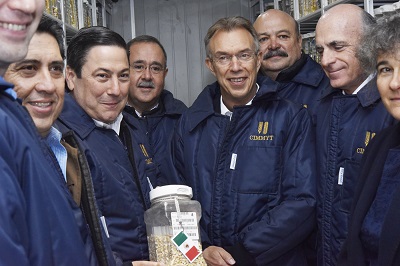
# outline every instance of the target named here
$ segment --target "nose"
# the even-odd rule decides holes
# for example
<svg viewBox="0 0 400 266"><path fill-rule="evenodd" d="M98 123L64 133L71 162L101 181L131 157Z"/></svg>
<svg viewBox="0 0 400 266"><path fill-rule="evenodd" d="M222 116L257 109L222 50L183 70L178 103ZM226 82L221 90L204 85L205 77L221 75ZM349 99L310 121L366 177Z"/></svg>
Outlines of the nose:
<svg viewBox="0 0 400 266"><path fill-rule="evenodd" d="M268 45L268 49L271 50L275 50L280 48L280 44L278 40L275 36L272 36L269 40Z"/></svg>
<svg viewBox="0 0 400 266"><path fill-rule="evenodd" d="M117 77L112 77L114 78L110 79L110 85L108 89L107 90L107 94L117 96L119 96L121 92L120 87L119 81Z"/></svg>
<svg viewBox="0 0 400 266"><path fill-rule="evenodd" d="M321 58L320 61L323 68L326 68L331 64L335 62L335 58L334 53L329 51L328 49L324 49L322 53L320 55Z"/></svg>
<svg viewBox="0 0 400 266"><path fill-rule="evenodd" d="M39 80L39 81L36 85L36 90L39 92L44 92L48 94L51 94L55 92L56 90L56 85L49 71L43 71L42 75L40 75Z"/></svg>
<svg viewBox="0 0 400 266"><path fill-rule="evenodd" d="M39 10L42 11L43 11L44 7L44 1L42 0L11 0L13 1L8 1L9 8L12 10L16 10L29 14L34 13Z"/></svg>
<svg viewBox="0 0 400 266"><path fill-rule="evenodd" d="M398 69L394 70L393 77L390 82L389 85L390 89L395 90L396 90L400 89L400 68L396 68Z"/></svg>
<svg viewBox="0 0 400 266"><path fill-rule="evenodd" d="M152 72L151 74L150 66L147 66L144 70L142 74L142 79L147 80L151 80L152 78Z"/></svg>
<svg viewBox="0 0 400 266"><path fill-rule="evenodd" d="M238 59L236 55L234 56L232 56L230 68L233 71L240 71L242 67L240 60Z"/></svg>

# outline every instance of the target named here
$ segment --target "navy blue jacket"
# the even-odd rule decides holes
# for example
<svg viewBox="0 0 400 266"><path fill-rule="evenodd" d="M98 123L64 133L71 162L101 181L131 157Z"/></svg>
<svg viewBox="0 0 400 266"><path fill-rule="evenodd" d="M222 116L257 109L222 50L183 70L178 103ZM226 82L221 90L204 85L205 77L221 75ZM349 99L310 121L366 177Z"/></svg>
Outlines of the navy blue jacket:
<svg viewBox="0 0 400 266"><path fill-rule="evenodd" d="M46 144L39 135L26 109L3 91L11 86L0 78L0 197L0 265L70 265L78 266L97 265L97 261L89 234L80 209L73 200L65 184L64 178L55 158Z"/></svg>
<svg viewBox="0 0 400 266"><path fill-rule="evenodd" d="M172 148L173 158L181 180L174 180L193 187L194 198L201 203L203 216L201 220L203 248L212 245L219 246L230 252L239 265L306 265L306 260L301 244L315 226L315 206L316 202L315 181L316 177L312 123L308 111L299 105L276 97L277 84L266 77L257 77L260 88L251 105L235 107L231 122L228 116L220 114L220 88L217 82L207 86L181 119L177 126Z"/></svg>
<svg viewBox="0 0 400 266"><path fill-rule="evenodd" d="M330 86L329 78L326 76L321 66L305 53L302 53L302 57L289 68L280 72L276 79L281 85L278 91L279 96L301 104L308 109L315 119L318 104L324 89Z"/></svg>
<svg viewBox="0 0 400 266"><path fill-rule="evenodd" d="M91 173L98 206L101 213L105 218L108 230L111 247L123 261L148 260L147 235L143 216L146 209L150 207L149 194L150 189L147 179L147 175L155 187L156 185L155 166L150 157L145 157L146 149L144 143L141 149L132 148L132 143L124 143L124 139L134 139L134 131L126 118L122 119L120 136L110 129L96 127L95 123L68 93L65 97L64 107L58 122L69 129L73 130L78 138L87 158ZM134 149L143 151L141 157L131 153Z"/></svg>
<svg viewBox="0 0 400 266"><path fill-rule="evenodd" d="M143 112L142 117L138 117L133 107L129 106L126 106L124 115L129 113L141 122L136 125L143 131L136 131L144 136L140 138L148 138L150 152L153 156L154 161L157 165L162 175L168 176L170 169L168 162L169 160L167 151L167 147L171 140L175 125L181 116L187 109L186 105L179 100L174 98L171 92L164 89L160 96L159 105L156 109L149 112Z"/></svg>
<svg viewBox="0 0 400 266"><path fill-rule="evenodd" d="M349 215L362 156L367 145L374 136L384 128L394 123L394 120L386 110L381 100L376 85L376 78L367 83L356 95L343 95L341 90L331 88L325 91L321 100L321 105L318 110L317 121L317 157L319 169L317 215L319 230L318 259L319 265L336 265L337 258L341 247L347 235Z"/></svg>
<svg viewBox="0 0 400 266"><path fill-rule="evenodd" d="M351 218L349 226L348 236L342 248L338 262L338 265L346 265L350 266L357 265L366 265L365 260L366 254L360 237L361 233L361 229L365 218L374 200L381 182L383 172L392 173L393 177L398 178L399 174L400 164L398 161L394 162L387 159L389 154L395 157L399 158L400 154L400 123L396 125L385 129L378 134L367 148L362 160L361 169L352 207ZM379 246L376 251L378 254L378 260L377 265L393 266L400 265L400 227L398 226L400 222L400 213L399 209L400 201L400 188L396 187L394 193L386 196L391 200L387 202L388 208L385 218L381 221L382 225L382 229L379 238Z"/></svg>

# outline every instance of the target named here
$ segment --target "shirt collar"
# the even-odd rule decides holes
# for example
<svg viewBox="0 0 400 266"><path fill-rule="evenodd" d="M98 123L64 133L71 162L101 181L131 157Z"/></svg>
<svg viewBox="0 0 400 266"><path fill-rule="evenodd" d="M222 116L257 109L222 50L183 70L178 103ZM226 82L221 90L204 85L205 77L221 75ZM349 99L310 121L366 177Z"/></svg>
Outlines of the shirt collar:
<svg viewBox="0 0 400 266"><path fill-rule="evenodd" d="M376 73L373 73L369 75L365 81L364 79L364 82L360 84L357 88L352 94L355 95L369 82L375 77ZM343 89L342 91L343 95L346 95L345 91Z"/></svg>
<svg viewBox="0 0 400 266"><path fill-rule="evenodd" d="M140 119L142 117L142 113L139 112L135 109L134 108L135 112ZM150 112L155 109L158 108L159 104L158 102L154 107L153 107L147 112Z"/></svg>
<svg viewBox="0 0 400 266"><path fill-rule="evenodd" d="M54 127L51 127L50 131L46 138L45 137L46 142L49 146L53 152L58 162L63 174L63 175L66 180L66 173L67 155L68 157L67 152L65 148L61 143L61 140L62 136L61 132Z"/></svg>
<svg viewBox="0 0 400 266"><path fill-rule="evenodd" d="M114 122L107 124L109 123L104 123L104 122L93 119L94 122L97 127L105 128L114 130L117 134L118 135L119 135L120 129L120 125L123 118L123 114L121 112L117 117Z"/></svg>
<svg viewBox="0 0 400 266"><path fill-rule="evenodd" d="M223 102L222 96L222 94L220 98L221 114L228 115L226 114L230 114L232 113L226 106ZM256 92L254 96L246 105L251 105L253 100L257 93L259 89L260 88L258 84L256 83L257 88Z"/></svg>

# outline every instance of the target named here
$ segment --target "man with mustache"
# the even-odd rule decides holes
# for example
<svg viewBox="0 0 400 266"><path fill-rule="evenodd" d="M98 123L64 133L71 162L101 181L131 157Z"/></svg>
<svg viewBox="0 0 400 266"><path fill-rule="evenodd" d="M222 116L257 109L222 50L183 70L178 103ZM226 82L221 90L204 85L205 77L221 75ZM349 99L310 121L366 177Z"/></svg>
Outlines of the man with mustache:
<svg viewBox="0 0 400 266"><path fill-rule="evenodd" d="M130 84L128 98L128 104L125 111L135 117L139 122L138 124L143 131L143 138L148 138L150 146L150 151L153 156L154 162L158 165L161 172L166 177L170 169L165 162L169 159L166 151L167 145L170 141L174 126L181 115L187 108L185 104L179 100L174 98L171 92L164 89L165 79L168 72L167 63L167 55L163 46L155 37L147 35L141 35L128 42L127 47L130 65Z"/></svg>
<svg viewBox="0 0 400 266"><path fill-rule="evenodd" d="M383 129L395 122L382 103L377 87L375 73L372 73L362 66L361 62L367 61L371 58L364 57L360 51L363 42L368 42L368 32L375 24L374 18L365 11L356 5L348 4L340 4L328 10L319 20L316 27L316 48L321 57L321 65L328 76L332 87L323 92L318 109L317 122L317 155L319 176L318 189L317 214L319 235L318 254L319 265L336 265L338 255L348 231L348 222L362 157L365 149L373 137Z"/></svg>
<svg viewBox="0 0 400 266"><path fill-rule="evenodd" d="M302 51L302 40L298 23L288 14L280 10L270 9L259 15L254 24L254 26L258 34L262 53L262 61L260 73L282 84L278 94L282 97L289 99L306 107L314 114L316 109L317 101L320 97L321 90L329 85L329 81L320 65L309 56Z"/></svg>

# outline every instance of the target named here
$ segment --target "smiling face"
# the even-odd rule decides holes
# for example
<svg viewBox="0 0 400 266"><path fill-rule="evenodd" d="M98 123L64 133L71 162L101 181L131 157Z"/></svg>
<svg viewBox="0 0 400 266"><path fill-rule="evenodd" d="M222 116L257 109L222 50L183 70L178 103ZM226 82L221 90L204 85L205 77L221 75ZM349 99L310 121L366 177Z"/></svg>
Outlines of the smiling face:
<svg viewBox="0 0 400 266"><path fill-rule="evenodd" d="M78 78L75 72L68 66L66 71L68 88L72 90L72 94L78 103L91 118L106 123L112 123L121 112L126 104L129 84L129 71L127 55L125 49L117 46L95 46L89 50L82 68L81 78Z"/></svg>
<svg viewBox="0 0 400 266"><path fill-rule="evenodd" d="M166 61L162 49L158 44L149 42L140 42L131 45L130 50L129 61L131 66L130 69L130 79L129 102L138 112L148 111L156 105L164 87L165 78L169 69L166 68ZM149 70L151 66L157 67L163 70L158 73L153 73ZM139 67L148 67L141 72L134 70Z"/></svg>
<svg viewBox="0 0 400 266"><path fill-rule="evenodd" d="M44 0L0 0L0 75L4 74L6 69L10 63L18 61L24 58L27 52L29 41L35 32L40 20L44 7Z"/></svg>
<svg viewBox="0 0 400 266"><path fill-rule="evenodd" d="M349 94L355 91L360 84L367 78L367 75L361 66L359 60L356 56L357 48L359 45L361 34L361 15L358 7L349 7L341 7L337 6L324 15L319 21L316 28L316 48L321 57L321 64L330 81L332 87L344 90Z"/></svg>
<svg viewBox="0 0 400 266"><path fill-rule="evenodd" d="M238 28L230 31L224 31L220 30L216 32L210 40L209 47L213 58L207 58L206 61L207 66L216 77L221 89L221 94L225 105L231 110L236 105L245 105L256 95L256 78L261 62L261 52L260 52L250 60L246 62L239 61L235 55L241 52L247 52L250 54L255 54L255 46L254 41L250 33L246 30L242 28ZM227 65L221 65L213 59L224 55L232 56L232 62Z"/></svg>
<svg viewBox="0 0 400 266"><path fill-rule="evenodd" d="M268 10L268 11L259 16L255 22L254 27L258 33L263 59L261 69L264 75L266 75L275 80L279 72L291 66L300 58L302 41L301 37L296 34L296 24L293 18L286 13L278 10Z"/></svg>
<svg viewBox="0 0 400 266"><path fill-rule="evenodd" d="M61 111L63 106L65 82L63 72L64 64L57 41L53 36L47 33L36 33L30 42L27 56L22 61L11 64L5 74L5 79L15 85L14 89L17 93L18 97L22 99L22 103L28 110L40 134L44 137L48 135L51 127Z"/></svg>
<svg viewBox="0 0 400 266"><path fill-rule="evenodd" d="M394 50L386 53L380 54L377 59L377 84L380 95L383 102L385 106L388 111L396 120L400 120L400 43Z"/></svg>

